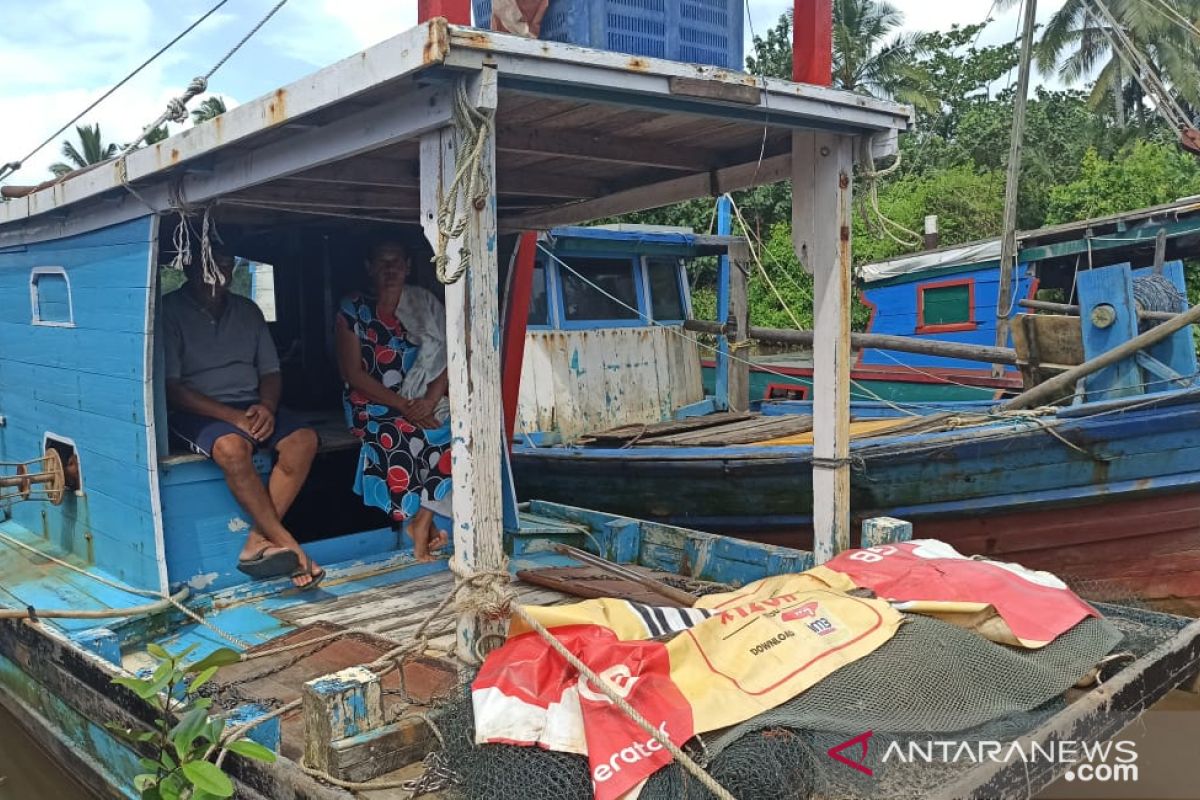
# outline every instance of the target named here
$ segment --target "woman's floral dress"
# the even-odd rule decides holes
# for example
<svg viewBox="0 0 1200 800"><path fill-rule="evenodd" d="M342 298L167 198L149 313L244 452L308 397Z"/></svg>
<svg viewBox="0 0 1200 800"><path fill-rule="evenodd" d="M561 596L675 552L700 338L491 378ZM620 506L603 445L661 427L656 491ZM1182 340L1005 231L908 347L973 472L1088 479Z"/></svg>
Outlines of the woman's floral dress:
<svg viewBox="0 0 1200 800"><path fill-rule="evenodd" d="M404 520L416 513L424 502L444 500L451 490L450 425L448 419L438 428L429 430L413 425L392 408L370 402L368 398L346 386L343 395L348 427L362 442L354 489L367 505L381 508L394 520ZM406 373L412 369L418 358L419 346L411 342L401 320L384 318L377 313L374 301L359 293L343 299L338 312L359 340L363 367L373 377L390 390L399 392Z"/></svg>

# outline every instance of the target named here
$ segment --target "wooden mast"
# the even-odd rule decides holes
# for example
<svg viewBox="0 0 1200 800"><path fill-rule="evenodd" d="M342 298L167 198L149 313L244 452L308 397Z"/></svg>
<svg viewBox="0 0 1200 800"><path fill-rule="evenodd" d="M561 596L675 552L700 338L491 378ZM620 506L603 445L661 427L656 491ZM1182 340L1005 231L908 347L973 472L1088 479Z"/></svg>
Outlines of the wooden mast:
<svg viewBox="0 0 1200 800"><path fill-rule="evenodd" d="M1021 49L1007 172L1003 227L1000 262L1000 277L997 313L996 347L1007 347L1012 309L1012 287L1017 255L1016 241L1019 181L1022 158L1027 101L1031 67L1033 37L1036 21L1036 0L1024 0L1025 6ZM994 377L1003 377L1005 370L1003 365L995 364L992 369Z"/></svg>
<svg viewBox="0 0 1200 800"><path fill-rule="evenodd" d="M500 354L497 344L500 334L496 240L495 139L493 132L484 143L482 161L489 183L489 197L478 207L460 193L460 207L469 217L463 236L448 243L449 272L454 273L460 262L460 250L464 245L470 254L470 267L460 279L446 286L447 348L452 435L454 552L452 566L460 575L502 570L507 566L503 550L502 465L503 449ZM436 248L438 240L438 212L443 196L453 182L458 159L464 152L462 135L454 125L423 135L420 142L421 220L426 236ZM490 634L503 635L506 621L486 618L476 608L461 609L457 623L457 654L466 664L479 661L478 643ZM497 103L496 67L485 66L468 84L468 96L478 109L494 110Z"/></svg>

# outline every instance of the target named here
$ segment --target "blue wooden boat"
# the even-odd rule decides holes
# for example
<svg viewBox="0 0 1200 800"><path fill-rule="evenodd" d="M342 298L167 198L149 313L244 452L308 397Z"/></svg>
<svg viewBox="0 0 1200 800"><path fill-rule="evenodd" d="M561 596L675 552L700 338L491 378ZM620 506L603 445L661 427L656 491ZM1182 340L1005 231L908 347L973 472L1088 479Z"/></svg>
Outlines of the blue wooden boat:
<svg viewBox="0 0 1200 800"><path fill-rule="evenodd" d="M1200 615L1200 458L1189 437L1197 422L1196 356L1190 333L1185 329L1138 357L1088 378L1066 407L1022 419L995 414L995 401L911 402L853 400L850 413L863 432L851 447L851 506L856 519L886 514L914 520L920 534L942 538L969 552L1000 556L1061 573L1098 598L1138 597L1181 612ZM540 387L565 385L552 379L555 366L547 358L525 373L537 378L522 394L538 395L537 416L521 419L528 434L514 448L514 471L520 493L563 502L585 500L600 509L805 549L812 546L812 404L799 401L764 401L753 415L719 413L730 401L717 395L660 415L662 404L630 409L627 399L592 391L586 424L576 424ZM1195 203L1184 203L1025 234L1011 296L1015 309L1039 287L1058 292L1059 303L1033 300L1029 305L1072 310L1075 316L1021 314L1015 319L1018 366L1010 369L1028 385L1115 347L1140 332L1134 284L1156 273L1149 265L1162 230L1161 274L1181 297L1185 288L1182 259L1191 253L1200 217ZM868 267L867 295L877 306L874 331L970 344L992 343L999 268L992 245L984 243ZM605 385L619 385L629 329L589 330L561 356L606 366ZM863 349L857 364L901 359L920 370L956 369L966 363L948 358ZM672 363L652 363L636 358L639 373L668 375L675 382L691 377ZM1122 308L1118 324L1098 328L1087 309ZM912 423L891 430L876 421L908 418ZM671 328L657 325L652 334L680 338ZM555 267L564 272L572 260L568 254ZM1081 258L1090 258L1092 269L1076 268ZM693 402L699 394L674 391Z"/></svg>
<svg viewBox="0 0 1200 800"><path fill-rule="evenodd" d="M0 702L100 796L131 798L144 749L117 737L109 725L140 731L156 720L146 703L114 679L145 674L151 644L197 657L229 646L244 658L217 678L222 724L235 727L282 756L269 766L233 755L225 763L240 796L324 800L348 796L314 774L355 782L385 774L416 777L432 736L419 719L387 717L402 696L422 708L486 650L504 624L471 605L451 611L446 603L475 577L499 583L506 571L565 563L546 548L563 541L615 560L687 579L737 583L810 565L813 554L543 501L519 508L505 483L499 381L498 261L513 242L495 231L566 224L704 192L712 181L737 188L788 175L793 139L812 126L851 139L908 125L906 108L818 87L769 83L741 75L457 28L437 19L174 137L46 186L16 191L0 210L0 485ZM431 221L467 132L453 105L463 99L479 114L495 113L496 134L483 134L486 196L465 210L466 230L447 254L452 268L470 256L470 272L445 290L455 433L454 561L415 562L406 535L364 508L351 491L356 447L342 425L328 341L333 299L357 280L345 270L364 231ZM247 523L213 464L175 449L167 435L159 309L172 226L189 211L217 223L256 267L254 294L274 293L272 331L285 358L285 399L326 435L310 483L286 523L330 573L317 592L299 593L285 580L251 582L233 569ZM1029 734L1036 739L1108 734L1182 680L1197 664L1200 626L1151 615L1161 640L1108 682L1103 698L1090 693ZM963 770L961 779L981 791L1014 783L1014 769ZM517 582L511 585L526 603L556 603L562 595ZM420 649L393 671L365 669L399 647ZM1062 766L1021 777L1023 787L1052 783ZM820 206L815 184L796 187Z"/></svg>

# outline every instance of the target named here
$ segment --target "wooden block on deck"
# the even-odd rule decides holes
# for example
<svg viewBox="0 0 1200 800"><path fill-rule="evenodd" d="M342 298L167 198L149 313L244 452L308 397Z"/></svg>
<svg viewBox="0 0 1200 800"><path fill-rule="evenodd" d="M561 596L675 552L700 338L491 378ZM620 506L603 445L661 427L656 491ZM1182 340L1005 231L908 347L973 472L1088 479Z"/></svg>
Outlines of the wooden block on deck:
<svg viewBox="0 0 1200 800"><path fill-rule="evenodd" d="M303 690L303 709L305 729L305 761L311 767L332 772L334 742L379 729L383 724L383 709L380 679L376 674L359 665L306 683Z"/></svg>
<svg viewBox="0 0 1200 800"><path fill-rule="evenodd" d="M429 751L440 746L425 720L415 716L409 716L375 730L334 742L329 749L329 774L344 780L358 782L370 781L383 774L423 760Z"/></svg>
<svg viewBox="0 0 1200 800"><path fill-rule="evenodd" d="M913 525L909 522L890 517L878 517L864 520L862 524L862 547L867 548L900 542L911 541L913 534Z"/></svg>

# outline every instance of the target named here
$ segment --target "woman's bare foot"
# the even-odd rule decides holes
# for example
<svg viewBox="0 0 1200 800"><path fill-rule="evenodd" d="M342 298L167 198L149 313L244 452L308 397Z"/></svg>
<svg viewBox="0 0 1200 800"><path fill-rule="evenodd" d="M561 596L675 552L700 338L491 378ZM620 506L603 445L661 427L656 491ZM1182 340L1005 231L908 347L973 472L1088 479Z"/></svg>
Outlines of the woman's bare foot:
<svg viewBox="0 0 1200 800"><path fill-rule="evenodd" d="M448 532L438 529L428 545L428 549L431 551L439 550L446 546L449 542Z"/></svg>
<svg viewBox="0 0 1200 800"><path fill-rule="evenodd" d="M433 519L432 511L422 507L411 519L408 524L408 534L412 538L414 558L419 562L429 562L435 559L429 551L436 546L436 537L431 542L431 535Z"/></svg>

